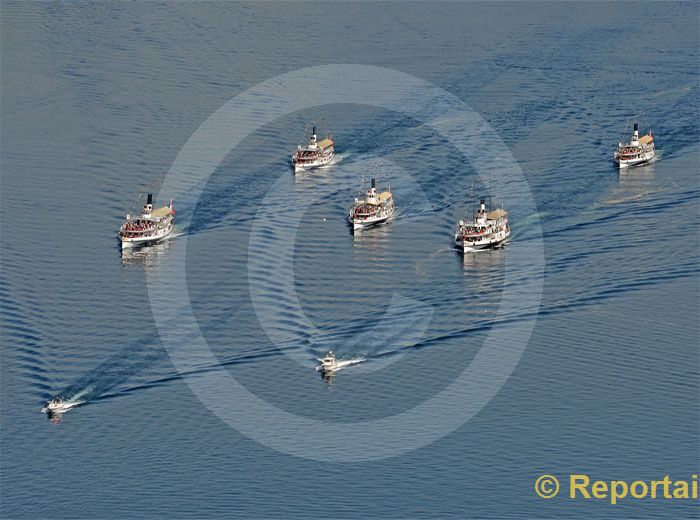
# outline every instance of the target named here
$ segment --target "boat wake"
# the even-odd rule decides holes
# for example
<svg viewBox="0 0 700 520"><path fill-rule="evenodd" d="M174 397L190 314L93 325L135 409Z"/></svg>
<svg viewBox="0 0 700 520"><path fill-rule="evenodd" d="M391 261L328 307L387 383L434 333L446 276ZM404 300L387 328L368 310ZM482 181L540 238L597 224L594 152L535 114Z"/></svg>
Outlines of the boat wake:
<svg viewBox="0 0 700 520"><path fill-rule="evenodd" d="M452 246L443 246L441 247L425 257L417 261L415 265L415 271L422 271L427 263L431 261L441 255L447 253L454 253L456 247Z"/></svg>
<svg viewBox="0 0 700 520"><path fill-rule="evenodd" d="M649 190L626 197L612 199L607 199L602 202L602 204L611 205L626 204L624 203L632 202L647 198L652 195L658 192L660 190Z"/></svg>
<svg viewBox="0 0 700 520"><path fill-rule="evenodd" d="M651 94L647 94L648 97L656 97L671 94L676 94L680 93L684 95L691 91L691 87L692 86L688 85L683 87L667 90L657 92ZM645 97L647 96L641 95L639 97Z"/></svg>
<svg viewBox="0 0 700 520"><path fill-rule="evenodd" d="M179 229L175 226L174 225L173 231L162 241L167 241L175 239L182 236L186 235L187 233L185 230Z"/></svg>
<svg viewBox="0 0 700 520"><path fill-rule="evenodd" d="M655 152L655 156L646 163L646 165L650 165L655 163L661 159L663 155L663 154L662 150L656 148Z"/></svg>
<svg viewBox="0 0 700 520"><path fill-rule="evenodd" d="M521 220L520 225L524 226L533 224L537 223L546 217L551 213L542 211L544 212L538 212L531 215Z"/></svg>
<svg viewBox="0 0 700 520"><path fill-rule="evenodd" d="M542 225L542 221L552 213L547 212L538 212L526 217L513 226L509 242L513 242L515 240L532 238L537 235L533 235L533 231L535 231Z"/></svg>
<svg viewBox="0 0 700 520"><path fill-rule="evenodd" d="M349 155L348 153L338 154L340 153L335 153L333 159L326 165L321 168L324 168L331 167L339 164L343 162Z"/></svg>
<svg viewBox="0 0 700 520"><path fill-rule="evenodd" d="M65 404L73 403L84 404L98 399L111 390L120 385L147 367L152 365L166 355L163 349L152 341L145 340L126 347L84 375L75 382L67 387L59 394L63 399Z"/></svg>

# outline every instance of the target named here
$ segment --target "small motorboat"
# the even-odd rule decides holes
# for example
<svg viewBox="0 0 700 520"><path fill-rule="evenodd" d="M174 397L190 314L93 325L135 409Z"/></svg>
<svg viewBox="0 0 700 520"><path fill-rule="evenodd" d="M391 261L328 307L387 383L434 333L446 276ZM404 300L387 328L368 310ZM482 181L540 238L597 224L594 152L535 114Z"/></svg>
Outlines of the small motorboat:
<svg viewBox="0 0 700 520"><path fill-rule="evenodd" d="M328 373L334 372L338 367L338 363L334 354L333 351L328 351L323 358L318 358L320 364L318 368L323 372Z"/></svg>
<svg viewBox="0 0 700 520"><path fill-rule="evenodd" d="M619 142L616 150L614 154L614 161L618 164L620 169L646 163L652 160L655 156L655 147L653 134L651 130L647 134L640 137L638 123L634 123L631 137L628 143Z"/></svg>
<svg viewBox="0 0 700 520"><path fill-rule="evenodd" d="M85 401L69 401L67 402L58 396L53 399L49 401L47 401L47 405L41 409L41 413L56 414L61 414L83 403Z"/></svg>

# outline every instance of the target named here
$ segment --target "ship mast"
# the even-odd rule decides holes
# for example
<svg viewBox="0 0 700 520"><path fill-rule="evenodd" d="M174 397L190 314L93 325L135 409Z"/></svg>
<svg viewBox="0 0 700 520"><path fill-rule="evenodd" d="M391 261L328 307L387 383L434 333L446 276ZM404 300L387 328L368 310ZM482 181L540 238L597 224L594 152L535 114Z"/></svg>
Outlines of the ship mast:
<svg viewBox="0 0 700 520"><path fill-rule="evenodd" d="M469 198L471 201L471 216L473 217L476 213L476 188L475 186L476 182L476 178L473 178L472 181L469 193Z"/></svg>

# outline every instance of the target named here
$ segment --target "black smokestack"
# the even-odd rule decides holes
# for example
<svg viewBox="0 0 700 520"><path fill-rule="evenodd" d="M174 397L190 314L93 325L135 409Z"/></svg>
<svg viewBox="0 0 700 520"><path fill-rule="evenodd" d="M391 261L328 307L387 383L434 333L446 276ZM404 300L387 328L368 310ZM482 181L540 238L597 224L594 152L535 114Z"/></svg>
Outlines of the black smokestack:
<svg viewBox="0 0 700 520"><path fill-rule="evenodd" d="M638 130L638 123L634 123L634 131L637 132Z"/></svg>
<svg viewBox="0 0 700 520"><path fill-rule="evenodd" d="M148 193L150 194L147 194L147 205L152 204L152 194Z"/></svg>
<svg viewBox="0 0 700 520"><path fill-rule="evenodd" d="M372 188L376 188L376 182L374 178L372 178L371 181L371 186Z"/></svg>
<svg viewBox="0 0 700 520"><path fill-rule="evenodd" d="M312 134L315 135L316 133L316 127L314 126L312 130Z"/></svg>

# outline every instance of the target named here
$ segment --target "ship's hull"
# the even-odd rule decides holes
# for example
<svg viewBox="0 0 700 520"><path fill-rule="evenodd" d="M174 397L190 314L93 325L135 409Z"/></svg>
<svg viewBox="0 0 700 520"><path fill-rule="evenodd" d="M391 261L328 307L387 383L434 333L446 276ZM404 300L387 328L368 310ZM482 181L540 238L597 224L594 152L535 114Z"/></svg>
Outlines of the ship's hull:
<svg viewBox="0 0 700 520"><path fill-rule="evenodd" d="M173 226L172 224L155 234L144 237L126 237L118 236L121 243L121 248L125 249L142 246L155 243L167 237L172 232Z"/></svg>
<svg viewBox="0 0 700 520"><path fill-rule="evenodd" d="M327 153L312 161L304 162L297 162L296 158L294 155L292 159L295 173L309 170L321 167L326 166L331 163L334 156L334 151L330 151L332 152Z"/></svg>
<svg viewBox="0 0 700 520"><path fill-rule="evenodd" d="M631 159L623 160L625 159L621 159L616 155L613 160L618 164L619 168L622 169L629 167L640 165L647 163L652 160L655 156L655 151L651 151L642 154L638 157Z"/></svg>
<svg viewBox="0 0 700 520"><path fill-rule="evenodd" d="M384 218L379 218L375 220L371 220L357 221L353 220L353 230L360 230L364 229L385 223L389 220L390 217L382 217Z"/></svg>
<svg viewBox="0 0 700 520"><path fill-rule="evenodd" d="M364 229L385 223L393 216L394 210L386 214L380 216L367 218L368 219L359 219L353 218L352 213L349 217L349 221L353 226L353 230L360 230Z"/></svg>
<svg viewBox="0 0 700 520"><path fill-rule="evenodd" d="M458 235L455 236L455 247L464 253L474 252L499 247L504 244L510 235L510 229L509 229L495 233L478 241L466 241Z"/></svg>

